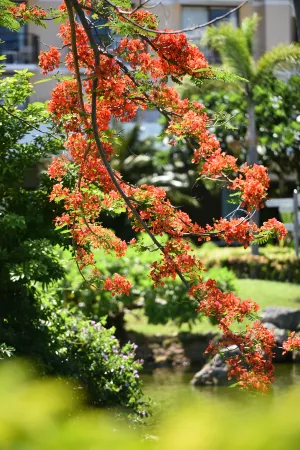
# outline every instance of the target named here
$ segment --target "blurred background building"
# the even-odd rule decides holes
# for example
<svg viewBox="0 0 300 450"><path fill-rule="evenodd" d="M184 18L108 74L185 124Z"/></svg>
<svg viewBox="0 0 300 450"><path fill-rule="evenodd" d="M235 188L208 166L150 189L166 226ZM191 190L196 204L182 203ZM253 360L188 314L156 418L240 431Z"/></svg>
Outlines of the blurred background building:
<svg viewBox="0 0 300 450"><path fill-rule="evenodd" d="M288 0L252 0L223 20L228 20L238 26L245 17L257 12L261 18L257 38L255 53L259 57L263 52L281 43L289 43L297 40L295 17L292 2ZM24 26L20 33L11 32L0 27L0 39L6 42L0 46L0 52L7 55L6 67L8 75L17 69L26 68L35 74L34 81L42 79L38 65L38 55L40 50L47 50L47 45L61 46L57 36L59 24L49 21L46 29L32 24ZM161 28L180 29L207 22L226 13L237 6L242 0L162 0L152 11L159 16ZM210 63L218 62L218 56L208 48L201 47L200 40L205 29L200 29L188 33L188 37L201 48ZM44 101L49 99L54 82L50 82L35 85L36 93L32 100ZM37 4L44 8L57 8L62 0L42 1L29 0L27 4ZM143 119L149 122L154 122L157 118L156 114L149 111ZM157 0L150 0L149 6L157 5Z"/></svg>

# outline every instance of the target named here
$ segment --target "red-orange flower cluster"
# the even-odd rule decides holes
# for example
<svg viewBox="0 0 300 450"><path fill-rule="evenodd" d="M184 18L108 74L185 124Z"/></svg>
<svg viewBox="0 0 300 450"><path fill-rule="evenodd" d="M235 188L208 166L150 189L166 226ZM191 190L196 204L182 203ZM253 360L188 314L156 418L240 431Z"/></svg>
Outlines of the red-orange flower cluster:
<svg viewBox="0 0 300 450"><path fill-rule="evenodd" d="M238 171L237 162L237 158L227 154L219 149L214 154L207 158L201 170L201 174L209 177L213 178L224 177L223 172L234 172Z"/></svg>
<svg viewBox="0 0 300 450"><path fill-rule="evenodd" d="M42 69L44 75L45 75L49 72L51 72L57 68L59 67L60 61L60 56L61 56L59 51L56 47L52 46L51 45L49 51L45 52L41 51L40 53L39 60L39 65Z"/></svg>
<svg viewBox="0 0 300 450"><path fill-rule="evenodd" d="M178 239L172 239L165 244L163 251L163 257L161 261L152 263L150 275L156 286L164 284L163 278L170 278L175 279L177 275L178 270L187 276L191 280L199 279L202 269L202 264L196 256L187 252L191 251L191 247L187 242L177 238Z"/></svg>
<svg viewBox="0 0 300 450"><path fill-rule="evenodd" d="M234 378L237 380L241 388L248 390L255 390L263 392L268 391L274 379L274 367L272 363L273 353L273 349L275 345L274 332L264 327L260 321L255 321L251 327L247 325L247 332L243 335L237 335L233 333L228 333L225 339L237 345L241 352L241 356L236 356L232 358L228 358L227 362L230 366L228 375L229 379Z"/></svg>
<svg viewBox="0 0 300 450"><path fill-rule="evenodd" d="M8 7L13 16L17 19L22 19L26 21L31 20L37 19L41 19L46 18L47 14L45 10L37 6L31 7L27 7L26 3L24 2L12 7Z"/></svg>
<svg viewBox="0 0 300 450"><path fill-rule="evenodd" d="M266 197L269 181L266 169L260 165L238 167L236 158L221 151L217 138L209 132L210 120L201 103L180 98L177 91L168 85L169 79L177 80L186 75L199 78L212 72L199 48L189 42L184 34L149 34L141 32L140 26L156 31L158 24L156 16L141 9L132 12L115 7L111 11L114 30L131 26L131 32L114 48L97 40L97 59L84 21L75 21L74 36L68 20L61 25L59 35L64 46L70 48L64 59L65 66L73 74L73 78L56 83L48 108L54 122L62 126L67 136L65 146L69 155L56 158L49 167L49 176L57 181L50 196L50 200L63 203L65 211L56 221L57 225L68 227L76 250L76 257L80 270L88 265L94 266L93 275L102 277L96 267L93 249L101 248L120 257L126 253L127 244L101 224L101 214L120 209L126 212L135 231L148 231L152 237L166 233L169 237L165 244L159 245L162 257L152 264L150 273L155 285L163 284L165 279L179 276L189 288L190 295L199 300L198 312L217 320L224 335L222 345L237 345L241 355L227 360L230 365L229 377L236 377L243 388L254 388L264 390L270 386L273 371L271 361L274 340L272 334L258 322L238 336L228 328L236 321L241 322L246 318L254 318L258 305L250 300L240 300L235 294L222 292L213 280L203 281L203 265L184 237L196 236L199 241L209 240L212 236L222 238L229 244L236 241L246 246L260 235L282 238L286 232L282 224L274 219L265 222L261 228L248 220L253 210L261 208ZM135 119L138 109L157 108L169 121L166 134L171 136L171 144L185 140L194 153L193 162L198 165L201 176L222 180L230 190L237 191L236 196L249 212L244 218L219 219L211 225L202 226L192 221L188 214L172 206L164 189L148 185L134 186L127 184L116 170L108 170L109 161L114 152L113 143L117 133L109 127L112 121L127 122ZM114 294L129 294L131 283L120 274L104 279L103 288ZM40 63L43 73L52 71L59 66L61 57L57 48L51 46L49 51L40 53ZM72 187L69 180L76 173L78 177L76 184ZM76 55L72 50L71 40L76 41ZM59 7L65 18L66 8L64 3ZM26 8L21 5L18 9L21 17ZM292 337L285 347L292 348ZM221 350L217 345L212 351ZM91 7L91 2L87 1L85 5Z"/></svg>
<svg viewBox="0 0 300 450"><path fill-rule="evenodd" d="M267 174L267 170L265 166L254 164L253 167L246 165L239 170L239 176L235 179L229 187L231 189L236 190L241 192L242 205L247 207L249 210L253 208L258 209L264 207L263 203L267 196L267 191L269 186L270 180Z"/></svg>
<svg viewBox="0 0 300 450"><path fill-rule="evenodd" d="M227 332L229 326L235 321L242 322L245 318L250 316L258 311L259 305L251 300L241 300L231 292L223 292L218 288L215 280L209 279L208 281L200 283L191 287L189 294L199 300L198 310L207 316L216 319L219 327L223 332Z"/></svg>
<svg viewBox="0 0 300 450"><path fill-rule="evenodd" d="M130 294L130 290L132 286L130 282L120 275L115 273L112 278L108 277L105 280L104 285L104 289L110 291L111 291L112 295L113 296L117 294L124 294L128 296Z"/></svg>
<svg viewBox="0 0 300 450"><path fill-rule="evenodd" d="M287 341L284 342L282 346L284 351L283 353L284 353L295 350L299 350L300 348L300 334L298 333L292 332L289 336L287 340Z"/></svg>
<svg viewBox="0 0 300 450"><path fill-rule="evenodd" d="M279 222L277 219L273 218L263 223L262 227L260 228L260 232L266 231L269 232L271 231L274 236L280 240L281 240L287 235L287 231L283 223Z"/></svg>

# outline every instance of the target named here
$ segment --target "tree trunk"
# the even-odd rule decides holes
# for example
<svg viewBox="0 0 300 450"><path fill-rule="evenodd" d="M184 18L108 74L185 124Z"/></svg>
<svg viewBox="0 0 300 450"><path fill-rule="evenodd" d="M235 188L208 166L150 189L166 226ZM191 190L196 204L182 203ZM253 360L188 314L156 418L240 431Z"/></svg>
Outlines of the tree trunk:
<svg viewBox="0 0 300 450"><path fill-rule="evenodd" d="M296 17L297 35L298 42L300 42L300 0L293 0L295 12Z"/></svg>
<svg viewBox="0 0 300 450"><path fill-rule="evenodd" d="M248 108L248 121L247 138L248 144L247 161L249 165L258 164L257 143L256 119L255 114L255 106L254 102L250 98ZM259 255L259 248L256 244L251 246L251 251L252 255ZM255 224L259 225L259 213L260 212L256 211L252 219Z"/></svg>

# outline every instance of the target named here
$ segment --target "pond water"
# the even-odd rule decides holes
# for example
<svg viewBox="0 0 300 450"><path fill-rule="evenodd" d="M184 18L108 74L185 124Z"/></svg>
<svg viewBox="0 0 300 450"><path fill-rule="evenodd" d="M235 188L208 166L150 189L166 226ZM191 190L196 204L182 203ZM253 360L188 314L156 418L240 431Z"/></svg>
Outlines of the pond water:
<svg viewBox="0 0 300 450"><path fill-rule="evenodd" d="M211 387L207 386L201 387L193 387L190 382L194 375L200 368L191 367L185 368L179 367L177 368L158 368L149 373L144 373L142 377L144 384L144 393L154 401L153 416L150 420L151 426L155 427L160 420L160 415L172 414L180 409L182 405L191 404L191 405L203 396L208 397L228 398L238 403L245 402L248 395L242 392L237 388L230 388L226 386L217 386ZM290 388L296 385L300 385L300 364L277 364L275 371L276 380L268 397L271 402L274 397L286 395Z"/></svg>

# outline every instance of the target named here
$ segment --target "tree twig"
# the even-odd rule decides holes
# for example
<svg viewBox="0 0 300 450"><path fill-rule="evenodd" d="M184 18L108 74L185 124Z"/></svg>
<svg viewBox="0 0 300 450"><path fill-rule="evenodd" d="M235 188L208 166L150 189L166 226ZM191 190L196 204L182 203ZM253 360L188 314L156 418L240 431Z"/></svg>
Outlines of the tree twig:
<svg viewBox="0 0 300 450"><path fill-rule="evenodd" d="M20 121L29 127L43 134L46 134L50 136L54 139L59 140L55 135L49 132L45 131L42 130L33 125L28 121L22 118L8 110L4 105L0 105L0 108L4 110L7 114L16 119Z"/></svg>
<svg viewBox="0 0 300 450"><path fill-rule="evenodd" d="M169 31L159 30L155 30L138 24L128 17L128 11L124 11L122 10L110 0L104 0L104 2L108 4L119 14L128 22L140 29L146 32L150 32L158 35L177 34L185 33L197 30L211 25L219 21L224 19L240 9L249 1L247 0L243 1L242 3L237 6L221 16L219 16L203 24L201 24L179 30ZM83 7L83 8L91 10L97 13L97 12L91 8L87 8Z"/></svg>
<svg viewBox="0 0 300 450"><path fill-rule="evenodd" d="M164 248L151 231L148 226L140 216L138 212L131 202L126 194L123 190L116 178L113 170L106 157L105 151L101 143L98 130L97 119L97 98L98 76L93 78L92 97L92 127L97 148L103 163L116 189L133 215L150 237L155 244L162 252L165 256ZM89 25L81 8L81 7L76 0L71 0L74 7L79 17L83 27L87 35L94 54L95 63L95 67L98 67L100 60L98 47L91 32ZM188 282L180 270L176 267L176 272L179 277L188 290L190 286Z"/></svg>

